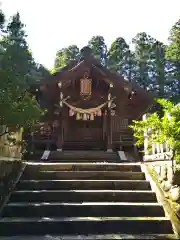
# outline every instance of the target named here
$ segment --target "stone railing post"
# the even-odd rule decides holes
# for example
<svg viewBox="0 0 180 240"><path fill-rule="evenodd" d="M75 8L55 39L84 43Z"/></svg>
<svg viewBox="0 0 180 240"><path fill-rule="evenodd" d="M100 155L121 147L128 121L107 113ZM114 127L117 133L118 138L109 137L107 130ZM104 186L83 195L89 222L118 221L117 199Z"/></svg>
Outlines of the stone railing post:
<svg viewBox="0 0 180 240"><path fill-rule="evenodd" d="M160 151L163 155L164 149L164 144L162 144L164 143L160 144Z"/></svg>
<svg viewBox="0 0 180 240"><path fill-rule="evenodd" d="M145 156L148 155L148 131L147 129L144 133L144 152ZM146 120L147 116L145 113L143 116L143 120Z"/></svg>
<svg viewBox="0 0 180 240"><path fill-rule="evenodd" d="M160 144L158 143L156 143L156 151L159 155L160 151Z"/></svg>
<svg viewBox="0 0 180 240"><path fill-rule="evenodd" d="M144 133L144 158L143 156L144 161L151 160L161 160L170 159L173 154L172 151L171 147L169 146L167 142L162 143L154 142L152 144L152 148L151 152L148 148L149 143L148 140L149 140L148 138L149 130L151 129L146 129ZM144 114L143 116L143 120L146 120L148 115L149 114Z"/></svg>

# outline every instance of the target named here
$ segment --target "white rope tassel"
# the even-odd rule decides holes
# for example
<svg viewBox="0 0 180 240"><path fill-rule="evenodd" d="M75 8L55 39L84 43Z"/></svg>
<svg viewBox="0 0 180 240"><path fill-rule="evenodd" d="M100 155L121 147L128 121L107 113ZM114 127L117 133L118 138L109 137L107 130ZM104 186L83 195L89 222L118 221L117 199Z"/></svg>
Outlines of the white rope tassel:
<svg viewBox="0 0 180 240"><path fill-rule="evenodd" d="M41 160L47 160L49 157L50 151L49 150L45 150L41 158Z"/></svg>

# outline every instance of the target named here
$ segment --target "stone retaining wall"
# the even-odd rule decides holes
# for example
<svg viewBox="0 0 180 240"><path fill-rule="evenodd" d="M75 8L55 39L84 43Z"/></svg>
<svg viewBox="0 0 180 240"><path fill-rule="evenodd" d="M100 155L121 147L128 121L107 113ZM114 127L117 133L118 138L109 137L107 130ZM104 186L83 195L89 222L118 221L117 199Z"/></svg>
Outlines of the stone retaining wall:
<svg viewBox="0 0 180 240"><path fill-rule="evenodd" d="M0 155L1 157L12 158L22 158L22 148L21 144L14 143L17 142L21 142L22 140L22 135L23 129L20 130L20 131L9 134L7 134L0 136ZM11 139L15 140L14 141L14 142L10 140Z"/></svg>
<svg viewBox="0 0 180 240"><path fill-rule="evenodd" d="M180 200L180 166L176 165L175 164L174 170L172 166L172 161L168 160L170 161L159 161L155 162L147 163L150 168L156 172L158 176L158 180L163 190L170 196L173 201L179 202Z"/></svg>
<svg viewBox="0 0 180 240"><path fill-rule="evenodd" d="M23 169L25 166L25 164L20 161L14 160L15 161L0 160L0 212L6 198L13 189L13 188L16 183L16 179L17 181L18 177L23 170Z"/></svg>

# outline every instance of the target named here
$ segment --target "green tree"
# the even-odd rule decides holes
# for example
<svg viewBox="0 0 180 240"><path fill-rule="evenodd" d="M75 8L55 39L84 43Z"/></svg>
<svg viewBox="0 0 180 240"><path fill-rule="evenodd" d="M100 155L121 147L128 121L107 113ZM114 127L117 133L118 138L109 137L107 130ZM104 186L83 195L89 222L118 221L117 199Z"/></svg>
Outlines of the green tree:
<svg viewBox="0 0 180 240"><path fill-rule="evenodd" d="M1 39L1 45L3 48L3 53L1 57L0 64L0 75L1 79L0 84L0 125L6 125L8 130L12 130L14 131L21 127L30 126L40 117L41 111L34 97L27 91L28 85L32 78L31 74L32 66L34 63L31 53L28 48L26 40L26 35L24 30L24 26L21 21L19 13L15 14L7 25L6 32L5 36Z"/></svg>
<svg viewBox="0 0 180 240"><path fill-rule="evenodd" d="M157 102L161 105L163 110L163 114L162 116L156 112L148 116L146 120L134 121L133 120L133 124L129 127L134 129L134 136L135 136L137 140L136 145L142 145L144 142L144 131L148 131L148 136L149 148L151 148L153 142L164 143L166 142L172 149L174 153L175 154L173 154L176 160L180 160L180 104L176 105L174 105L171 101L164 99L158 99Z"/></svg>
<svg viewBox="0 0 180 240"><path fill-rule="evenodd" d="M180 62L180 18L173 26L170 32L169 41L170 43L166 50L167 50L166 53L167 58L171 60L176 62L176 61Z"/></svg>
<svg viewBox="0 0 180 240"><path fill-rule="evenodd" d="M99 60L102 65L106 65L107 55L107 48L104 38L101 36L94 36L89 40L88 45L92 50L92 53L95 58Z"/></svg>
<svg viewBox="0 0 180 240"><path fill-rule="evenodd" d="M67 65L72 61L76 60L79 53L79 49L76 45L72 45L66 48L63 48L57 52L54 65L54 69L58 70L56 69L64 67Z"/></svg>
<svg viewBox="0 0 180 240"><path fill-rule="evenodd" d="M125 41L123 38L119 37L112 43L110 48L108 52L108 66L110 70L117 72L121 75L123 75L125 71L125 65L127 61L127 59L129 52L129 46Z"/></svg>
<svg viewBox="0 0 180 240"><path fill-rule="evenodd" d="M180 18L174 25L171 30L170 33L169 40L169 44L166 49L166 57L171 63L171 68L169 72L169 77L174 86L174 89L173 89L175 93L173 98L175 102L179 102L180 98L179 95L180 97Z"/></svg>
<svg viewBox="0 0 180 240"><path fill-rule="evenodd" d="M5 20L5 16L2 10L0 8L0 29L2 30L4 27Z"/></svg>
<svg viewBox="0 0 180 240"><path fill-rule="evenodd" d="M30 88L32 86L38 84L48 77L49 75L50 77L50 73L49 70L45 68L42 64L38 64L34 62L31 67L30 73L31 79L30 77L30 82L28 84Z"/></svg>
<svg viewBox="0 0 180 240"><path fill-rule="evenodd" d="M4 31L5 17L5 16L2 10L0 8L0 38L2 38L2 35ZM1 43L0 44L0 61L1 61L3 53L4 53L4 49Z"/></svg>
<svg viewBox="0 0 180 240"><path fill-rule="evenodd" d="M107 64L109 69L112 71L116 72L121 75L127 78L128 78L129 82L133 80L136 68L135 59L134 55L130 50L129 46L123 38L119 37L112 43L107 55L108 57Z"/></svg>
<svg viewBox="0 0 180 240"><path fill-rule="evenodd" d="M165 58L165 45L162 43L158 41L155 41L153 45L152 43L152 46L150 54L150 60L149 65L151 66L150 75L152 80L154 84L153 85L154 90L157 91L159 97L163 97L167 96L167 95L169 88L167 84L167 64L168 64Z"/></svg>
<svg viewBox="0 0 180 240"><path fill-rule="evenodd" d="M151 37L144 32L141 33L138 33L135 38L133 38L132 42L133 42L135 50L135 55L137 67L136 70L136 81L140 86L149 91L153 91L154 86L150 75L151 69L150 62L151 64L151 54L152 46L156 40Z"/></svg>

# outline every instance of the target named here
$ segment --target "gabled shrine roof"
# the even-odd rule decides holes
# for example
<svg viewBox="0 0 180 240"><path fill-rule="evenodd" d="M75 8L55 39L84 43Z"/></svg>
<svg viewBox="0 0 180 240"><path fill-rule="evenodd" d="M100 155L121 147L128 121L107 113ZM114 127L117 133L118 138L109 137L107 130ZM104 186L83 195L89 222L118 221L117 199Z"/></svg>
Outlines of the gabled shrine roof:
<svg viewBox="0 0 180 240"><path fill-rule="evenodd" d="M147 92L134 82L130 82L126 80L121 76L116 73L114 73L109 70L104 66L101 65L100 62L95 59L90 53L90 48L86 47L82 49L83 54L78 57L76 61L71 61L68 65L58 70L54 73L47 79L44 81L46 92L46 94L50 93L57 92L58 86L57 87L58 82L62 82L62 86L66 87L69 83L69 82L74 80L78 77L83 75L86 69L90 69L108 83L112 83L114 87L113 88L114 94L117 98L116 103L117 101L119 108L120 113L123 107L126 111L131 113L133 120L139 117L152 105L153 101L153 96ZM133 90L136 94L131 101L128 98L128 96Z"/></svg>

